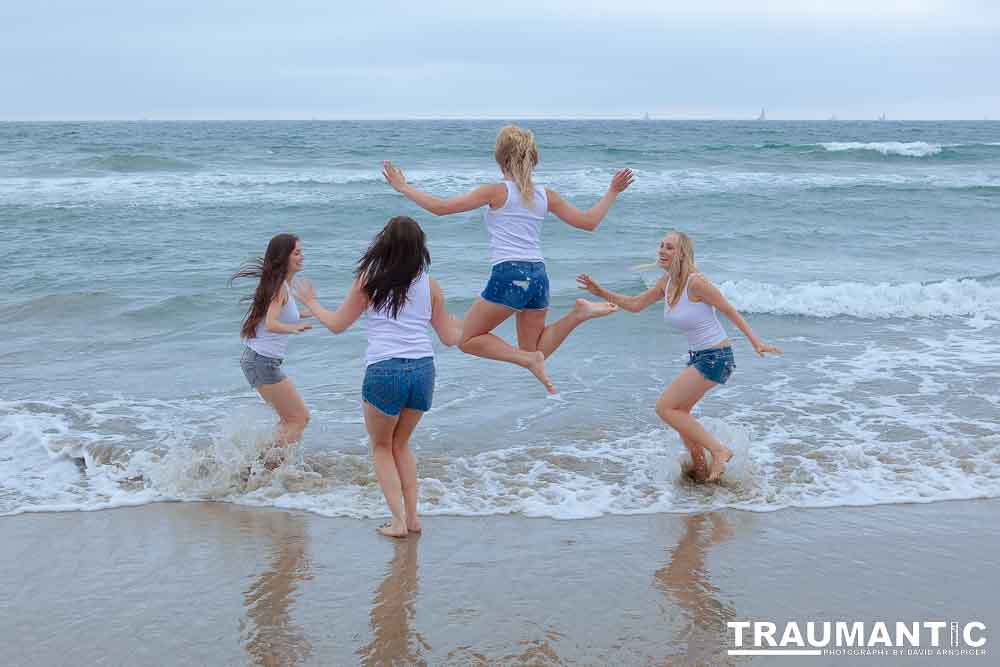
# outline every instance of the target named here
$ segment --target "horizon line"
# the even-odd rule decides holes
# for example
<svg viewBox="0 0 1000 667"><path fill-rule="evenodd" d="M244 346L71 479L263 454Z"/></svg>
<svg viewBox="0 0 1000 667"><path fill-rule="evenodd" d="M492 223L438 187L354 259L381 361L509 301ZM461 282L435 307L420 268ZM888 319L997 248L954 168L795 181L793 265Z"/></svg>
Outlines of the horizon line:
<svg viewBox="0 0 1000 667"><path fill-rule="evenodd" d="M838 123L861 122L993 122L997 120L988 115L980 117L909 118L905 117L769 117L763 120L753 116L727 116L615 115L555 115L507 114L499 115L337 115L255 117L251 116L161 117L151 116L87 117L28 118L24 117L0 118L0 123L118 122L324 122L347 121L494 121L517 120L550 120L557 121L608 120L647 122L668 121L741 121L764 124L775 122L815 122Z"/></svg>

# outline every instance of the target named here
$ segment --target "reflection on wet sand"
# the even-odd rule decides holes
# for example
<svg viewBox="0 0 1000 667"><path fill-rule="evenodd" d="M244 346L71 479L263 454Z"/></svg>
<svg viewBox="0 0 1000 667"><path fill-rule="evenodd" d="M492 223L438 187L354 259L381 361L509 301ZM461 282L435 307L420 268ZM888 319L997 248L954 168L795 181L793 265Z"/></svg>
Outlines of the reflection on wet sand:
<svg viewBox="0 0 1000 667"><path fill-rule="evenodd" d="M371 642L357 651L363 665L426 665L427 661L421 654L432 650L422 635L411 628L415 616L418 587L417 563L420 535L412 535L406 538L394 540L394 555L387 568L385 577L375 592L370 618L370 624L374 636Z"/></svg>
<svg viewBox="0 0 1000 667"><path fill-rule="evenodd" d="M282 512L268 512L254 518L253 523L258 524L258 519L265 525L253 525L253 534L267 534L272 540L270 567L261 573L243 596L248 615L241 628L242 639L253 664L270 666L287 666L300 664L312 654L312 647L301 629L291 621L291 613L300 583L311 578L309 561L306 555L307 537L306 525L299 517Z"/></svg>
<svg viewBox="0 0 1000 667"><path fill-rule="evenodd" d="M685 621L675 633L674 640L686 647L684 653L670 657L667 664L715 665L724 662L728 645L727 622L735 618L735 609L718 599L719 589L712 585L705 564L708 549L732 538L733 531L722 513L705 513L688 516L685 533L670 554L666 565L655 573L655 583L683 612Z"/></svg>

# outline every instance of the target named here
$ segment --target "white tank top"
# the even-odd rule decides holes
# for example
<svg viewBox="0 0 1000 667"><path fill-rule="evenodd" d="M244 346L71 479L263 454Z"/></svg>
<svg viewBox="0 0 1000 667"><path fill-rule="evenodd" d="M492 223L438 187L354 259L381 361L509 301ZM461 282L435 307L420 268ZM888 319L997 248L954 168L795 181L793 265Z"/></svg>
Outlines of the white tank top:
<svg viewBox="0 0 1000 667"><path fill-rule="evenodd" d="M416 359L433 356L433 348L429 332L429 328L432 316L432 301L429 275L423 273L414 280L407 293L406 301L395 320L386 310L376 311L370 308L366 311L368 345L366 355L366 366L392 358Z"/></svg>
<svg viewBox="0 0 1000 667"><path fill-rule="evenodd" d="M545 188L535 187L534 205L531 209L525 206L518 186L513 181L503 180L507 190L507 198L503 206L497 209L486 209L485 222L491 237L491 263L495 265L507 261L524 261L539 262L543 261L540 245L541 226L548 209Z"/></svg>
<svg viewBox="0 0 1000 667"><path fill-rule="evenodd" d="M672 309L669 305L670 281L669 278L664 293L664 320L669 324L682 331L687 335L690 351L697 351L713 347L728 337L726 331L718 320L716 309L707 303L690 301L688 291L691 275L689 275L688 280L677 302Z"/></svg>
<svg viewBox="0 0 1000 667"><path fill-rule="evenodd" d="M260 355L272 358L284 358L286 351L289 334L271 332L266 329L265 319L263 319L257 324L255 337L246 340L246 345ZM301 319L300 314L287 282L284 287L287 297L287 301L279 313L278 320L283 323L293 325L299 323Z"/></svg>

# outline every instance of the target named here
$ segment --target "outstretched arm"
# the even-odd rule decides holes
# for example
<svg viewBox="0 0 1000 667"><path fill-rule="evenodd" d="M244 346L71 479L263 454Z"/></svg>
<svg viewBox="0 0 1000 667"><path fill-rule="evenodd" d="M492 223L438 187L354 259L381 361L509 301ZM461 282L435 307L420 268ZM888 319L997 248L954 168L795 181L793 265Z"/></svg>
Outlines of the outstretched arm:
<svg viewBox="0 0 1000 667"><path fill-rule="evenodd" d="M594 231L603 219L619 194L629 187L634 180L634 175L631 169L623 169L616 173L612 180L607 192L594 206L584 213L567 202L557 192L546 189L549 210L560 219L571 226L588 231Z"/></svg>
<svg viewBox="0 0 1000 667"><path fill-rule="evenodd" d="M506 197L506 188L499 184L493 184L480 186L465 194L449 198L441 198L420 191L408 184L402 170L388 161L383 161L383 175L388 183L396 190L430 213L438 216L469 211L488 205L498 208L504 204Z"/></svg>
<svg viewBox="0 0 1000 667"><path fill-rule="evenodd" d="M667 279L666 274L652 287L638 295L630 296L612 292L604 288L587 274L582 274L577 277L577 282L579 287L588 291L598 297L615 304L627 311L636 313L641 311L664 297L664 291Z"/></svg>
<svg viewBox="0 0 1000 667"><path fill-rule="evenodd" d="M447 310L443 292L435 279L431 278L432 308L432 316L431 323L441 342L445 345L450 347L461 343L463 321L449 314Z"/></svg>
<svg viewBox="0 0 1000 667"><path fill-rule="evenodd" d="M767 353L774 354L782 354L781 350L775 346L765 343L756 337L750 326L742 316L728 301L718 288L713 285L709 280L697 273L691 277L689 285L689 294L693 301L701 301L713 306L727 317L747 337L757 354L762 357Z"/></svg>
<svg viewBox="0 0 1000 667"><path fill-rule="evenodd" d="M293 286L296 297L307 305L314 316L333 333L340 334L350 327L361 315L367 307L368 300L357 279L352 284L343 302L334 312L325 308L317 301L314 287L310 281L303 279L296 282Z"/></svg>

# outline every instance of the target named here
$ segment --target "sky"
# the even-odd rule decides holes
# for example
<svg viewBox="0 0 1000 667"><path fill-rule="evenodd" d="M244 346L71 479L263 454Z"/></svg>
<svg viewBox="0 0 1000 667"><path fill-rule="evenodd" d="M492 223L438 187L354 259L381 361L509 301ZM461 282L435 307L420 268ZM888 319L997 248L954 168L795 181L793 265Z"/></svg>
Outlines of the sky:
<svg viewBox="0 0 1000 667"><path fill-rule="evenodd" d="M501 118L576 117L754 118L763 107L772 119L872 119L882 113L897 119L1000 119L1000 0L737 0L646 1L642 0L508 0L491 3L451 0L239 0L89 0L1 0L0 5L0 120L119 119L243 119L469 117Z"/></svg>

